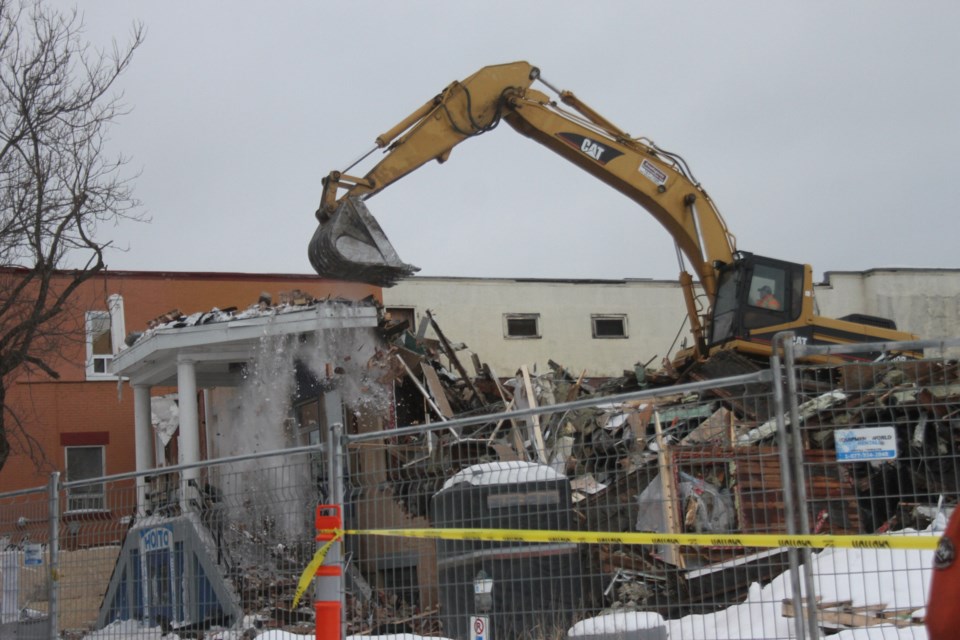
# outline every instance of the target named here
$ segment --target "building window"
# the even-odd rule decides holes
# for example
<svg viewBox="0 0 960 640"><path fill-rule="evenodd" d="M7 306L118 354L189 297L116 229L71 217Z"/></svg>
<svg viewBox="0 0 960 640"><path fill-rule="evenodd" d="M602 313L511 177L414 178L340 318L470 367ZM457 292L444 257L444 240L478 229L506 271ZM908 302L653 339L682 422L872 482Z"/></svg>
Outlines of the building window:
<svg viewBox="0 0 960 640"><path fill-rule="evenodd" d="M109 375L108 367L113 355L112 340L109 311L91 311L86 313L87 357L87 370L88 376L100 376Z"/></svg>
<svg viewBox="0 0 960 640"><path fill-rule="evenodd" d="M116 294L109 296L107 302L108 311L90 311L86 313L86 369L88 378L115 378L108 369L113 356L118 352L125 336L124 311L122 296Z"/></svg>
<svg viewBox="0 0 960 640"><path fill-rule="evenodd" d="M416 315L414 307L387 307L386 310L391 320L398 323L405 321L408 323L408 330L412 333L416 333L417 331Z"/></svg>
<svg viewBox="0 0 960 640"><path fill-rule="evenodd" d="M596 314L591 316L593 338L601 339L608 338L628 338L626 314L612 314L598 315Z"/></svg>
<svg viewBox="0 0 960 640"><path fill-rule="evenodd" d="M539 323L540 315L536 313L529 313L527 314L504 314L504 337L509 338L527 339L541 337Z"/></svg>
<svg viewBox="0 0 960 640"><path fill-rule="evenodd" d="M65 448L66 456L66 481L70 482L98 478L105 476L104 447L100 446L71 446ZM88 511L95 510L102 511L106 509L105 492L105 487L103 483L90 483L69 489L67 511Z"/></svg>

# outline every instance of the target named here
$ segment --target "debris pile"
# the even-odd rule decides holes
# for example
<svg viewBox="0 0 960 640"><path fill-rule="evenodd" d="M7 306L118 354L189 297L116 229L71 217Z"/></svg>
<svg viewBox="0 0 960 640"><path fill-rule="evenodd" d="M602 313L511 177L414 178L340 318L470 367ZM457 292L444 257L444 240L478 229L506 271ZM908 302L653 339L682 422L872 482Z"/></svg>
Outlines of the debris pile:
<svg viewBox="0 0 960 640"><path fill-rule="evenodd" d="M773 389L769 382L727 386L719 380L760 370L762 365L727 350L680 372L665 361L659 370L639 365L616 379L597 378L550 360L548 371L538 372L524 365L504 377L474 354L464 363L465 345L451 342L429 310L416 328L383 312L379 328L382 342L368 368L376 368L379 382L395 388L395 413L384 420L398 426L448 422L456 418L492 416L486 422L388 438L383 449L385 476L376 475L376 494L389 496L408 517L430 521L432 497L459 471L483 463L519 461L543 464L569 479L575 520L582 530L619 532L708 533L785 533L788 529ZM904 361L803 367L798 378L797 425L786 420L787 430L800 429L807 513L813 533L856 534L925 527L936 515L938 500L954 501L960 489L956 452L960 443L960 372L955 361ZM589 579L586 604L596 610L629 608L657 611L667 618L712 611L744 597L751 583L767 583L787 568L787 550L606 544L581 546L581 565ZM418 609L389 589L373 589L356 562L349 567L348 632L365 634L386 630L432 635L440 631L435 608ZM278 559L277 571L247 573L244 597L277 624L300 624L300 612L288 611L293 585ZM242 313L230 308L185 316L176 311L155 318L148 330L195 325L251 314L273 313L320 302L301 292L290 292L275 305L267 295ZM896 456L887 460L839 461L837 431L880 426L893 430ZM626 401L605 398L646 388L657 392L650 399ZM497 414L531 408L543 408L543 413L509 420ZM363 499L363 468L346 494ZM718 381L695 392L678 392L680 383ZM842 604L829 609L847 621L864 613L843 609ZM563 405L588 398L574 409ZM303 561L304 547L292 563Z"/></svg>
<svg viewBox="0 0 960 640"><path fill-rule="evenodd" d="M583 529L614 532L651 531L670 533L782 533L788 530L772 387L768 383L711 388L693 394L670 393L678 383L713 380L758 370L762 366L732 352L722 352L684 372L638 367L616 379L595 379L551 361L549 371L539 374L522 365L512 377L501 378L473 354L474 375L468 375L456 349L429 312L416 332L384 322L384 335L393 341L391 351L403 367L394 370L399 390L397 423L407 425L535 407L545 408L588 397L598 400L592 408L563 409L517 420L492 419L484 424L394 439L385 454L393 496L411 517L429 517L431 497L459 470L477 464L521 459L549 466L570 478L575 511ZM807 513L813 534L877 533L929 524L941 495L951 502L960 491L960 477L955 454L960 444L960 391L957 362L924 360L805 367L799 372L798 425L802 439ZM787 550L600 545L584 550L586 566L605 576L594 605L618 607L627 606L656 610L669 617L710 610L744 596L751 582L767 582L787 568ZM896 438L896 458L880 461L839 461L835 439L838 430L891 426ZM604 403L603 397L652 387L660 392L653 400ZM436 340L425 339L427 324L435 329Z"/></svg>

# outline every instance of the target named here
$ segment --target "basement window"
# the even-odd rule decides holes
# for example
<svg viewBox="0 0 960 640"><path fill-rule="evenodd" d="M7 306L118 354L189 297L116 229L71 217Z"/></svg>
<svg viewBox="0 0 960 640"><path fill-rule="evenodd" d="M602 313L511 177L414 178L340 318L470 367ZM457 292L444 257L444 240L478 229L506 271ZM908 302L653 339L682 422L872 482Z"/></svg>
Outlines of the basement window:
<svg viewBox="0 0 960 640"><path fill-rule="evenodd" d="M104 447L100 446L65 446L66 480L69 482L96 479L105 475ZM105 487L104 483L92 483L70 488L67 500L67 510L72 512L81 511L101 511L106 508Z"/></svg>
<svg viewBox="0 0 960 640"><path fill-rule="evenodd" d="M504 338L521 339L541 338L539 324L540 314L536 313L525 313L523 314L504 314L503 318L504 332Z"/></svg>
<svg viewBox="0 0 960 640"><path fill-rule="evenodd" d="M625 314L591 314L592 332L592 337L596 339L622 339L628 337L627 328L627 320Z"/></svg>

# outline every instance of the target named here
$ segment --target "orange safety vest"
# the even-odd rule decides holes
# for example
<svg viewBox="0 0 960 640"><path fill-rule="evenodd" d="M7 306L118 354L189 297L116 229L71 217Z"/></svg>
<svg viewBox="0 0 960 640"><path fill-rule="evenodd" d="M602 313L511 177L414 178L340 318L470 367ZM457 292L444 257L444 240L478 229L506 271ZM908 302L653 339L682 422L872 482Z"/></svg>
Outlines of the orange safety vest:
<svg viewBox="0 0 960 640"><path fill-rule="evenodd" d="M780 306L779 302L776 297L771 294L766 294L760 298L757 304L761 307L774 310L779 310Z"/></svg>
<svg viewBox="0 0 960 640"><path fill-rule="evenodd" d="M934 569L926 611L925 623L927 628L929 640L953 640L960 637L960 564L956 557L957 546L960 545L960 506L954 510L945 533L941 538L934 557Z"/></svg>

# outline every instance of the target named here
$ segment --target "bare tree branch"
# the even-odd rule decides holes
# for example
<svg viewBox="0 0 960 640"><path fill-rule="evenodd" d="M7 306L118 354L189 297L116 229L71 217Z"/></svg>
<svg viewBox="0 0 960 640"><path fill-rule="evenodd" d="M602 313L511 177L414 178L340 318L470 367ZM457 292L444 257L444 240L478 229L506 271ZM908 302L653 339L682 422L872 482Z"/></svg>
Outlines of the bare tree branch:
<svg viewBox="0 0 960 640"><path fill-rule="evenodd" d="M100 226L139 217L130 178L123 175L128 159L108 156L105 145L108 128L128 111L115 85L144 39L143 25L134 24L130 41L124 48L115 43L108 51L95 50L82 40L83 22L77 11L63 12L45 6L42 0L0 0L0 271L0 405L0 470L8 457L12 440L33 449L35 441L25 430L25 421L5 419L13 415L3 403L11 376L22 367L32 367L55 379L59 376L50 358L69 323L63 319L79 286L105 268L103 251L110 243L97 239Z"/></svg>

